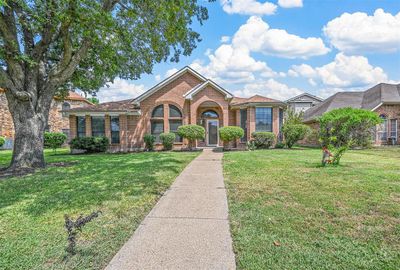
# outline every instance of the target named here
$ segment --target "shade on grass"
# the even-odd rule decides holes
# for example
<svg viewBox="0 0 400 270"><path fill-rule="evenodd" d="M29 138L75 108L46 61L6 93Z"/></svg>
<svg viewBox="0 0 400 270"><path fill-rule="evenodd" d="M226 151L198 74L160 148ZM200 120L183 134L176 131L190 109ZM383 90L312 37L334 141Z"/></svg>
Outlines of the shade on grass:
<svg viewBox="0 0 400 270"><path fill-rule="evenodd" d="M68 155L65 149L62 155L46 155L47 162L74 162L68 167L51 167L28 176L0 180L0 269L51 269L70 268L79 269L102 269L130 236L164 191L168 188L175 178L198 153L178 153L170 152L156 153L120 154ZM65 259L66 235L64 228L64 214L69 214L76 218L79 214L88 214L95 210L101 210L103 214L85 226L78 240L77 255L71 258ZM11 160L11 151L0 151L0 166L5 166Z"/></svg>
<svg viewBox="0 0 400 270"><path fill-rule="evenodd" d="M224 154L224 170L228 193L231 229L239 269L400 269L400 148L387 148L358 151L351 151L343 157L341 166L320 167L321 151L312 149L300 150L270 150L247 152L230 152Z"/></svg>

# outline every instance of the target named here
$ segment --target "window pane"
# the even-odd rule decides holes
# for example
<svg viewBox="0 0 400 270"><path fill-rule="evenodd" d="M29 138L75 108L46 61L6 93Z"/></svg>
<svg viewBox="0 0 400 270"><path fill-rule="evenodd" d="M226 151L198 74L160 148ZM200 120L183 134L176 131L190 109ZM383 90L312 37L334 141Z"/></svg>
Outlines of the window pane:
<svg viewBox="0 0 400 270"><path fill-rule="evenodd" d="M390 137L395 138L397 138L397 119L391 119L390 122Z"/></svg>
<svg viewBox="0 0 400 270"><path fill-rule="evenodd" d="M172 132L176 134L175 140L177 142L182 142L182 138L177 134L176 133L178 128L178 127L182 125L182 120L170 120L169 123L170 128L170 132Z"/></svg>
<svg viewBox="0 0 400 270"><path fill-rule="evenodd" d="M180 117L181 119L182 115L180 111L177 107L173 105L169 105L169 117Z"/></svg>
<svg viewBox="0 0 400 270"><path fill-rule="evenodd" d="M78 116L77 119L77 136L78 138L87 136L86 135L86 121L85 116Z"/></svg>
<svg viewBox="0 0 400 270"><path fill-rule="evenodd" d="M387 129L388 121L384 115L382 115L380 116L383 121L379 126L378 129L379 130L378 132L380 140L385 141L387 140Z"/></svg>
<svg viewBox="0 0 400 270"><path fill-rule="evenodd" d="M258 107L256 109L256 131L265 131L272 132L272 108L268 108Z"/></svg>
<svg viewBox="0 0 400 270"><path fill-rule="evenodd" d="M155 120L151 121L151 134L155 136L156 138L156 142L160 142L159 135L164 132L164 125L162 120L158 121Z"/></svg>
<svg viewBox="0 0 400 270"><path fill-rule="evenodd" d="M247 109L241 109L240 112L240 125L241 127L244 131L244 136L241 138L241 142L246 142L247 140Z"/></svg>
<svg viewBox="0 0 400 270"><path fill-rule="evenodd" d="M119 122L119 117L117 116L112 116L110 120L111 126L111 143L117 144L120 143L120 138L119 129L120 131Z"/></svg>
<svg viewBox="0 0 400 270"><path fill-rule="evenodd" d="M160 105L155 108L154 109L152 113L152 117L164 117L164 109L163 105Z"/></svg>
<svg viewBox="0 0 400 270"><path fill-rule="evenodd" d="M218 114L214 111L212 110L208 110L204 112L203 111L202 116L204 118L218 118Z"/></svg>
<svg viewBox="0 0 400 270"><path fill-rule="evenodd" d="M91 118L92 122L92 136L97 137L101 136L105 136L105 121L104 117L93 117Z"/></svg>

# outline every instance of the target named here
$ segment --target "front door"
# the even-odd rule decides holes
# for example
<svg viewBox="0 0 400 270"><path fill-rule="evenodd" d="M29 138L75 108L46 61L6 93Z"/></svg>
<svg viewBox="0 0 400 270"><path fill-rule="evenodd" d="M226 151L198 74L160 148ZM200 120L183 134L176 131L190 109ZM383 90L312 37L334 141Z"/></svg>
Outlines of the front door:
<svg viewBox="0 0 400 270"><path fill-rule="evenodd" d="M208 119L207 122L207 146L217 146L218 144L218 131L219 121L214 119Z"/></svg>

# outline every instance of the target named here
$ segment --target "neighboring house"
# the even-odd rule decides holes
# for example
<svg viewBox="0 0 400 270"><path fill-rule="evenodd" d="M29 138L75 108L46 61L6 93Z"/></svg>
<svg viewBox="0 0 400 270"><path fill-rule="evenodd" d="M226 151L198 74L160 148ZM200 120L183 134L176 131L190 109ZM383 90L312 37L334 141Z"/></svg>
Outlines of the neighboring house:
<svg viewBox="0 0 400 270"><path fill-rule="evenodd" d="M312 126L317 127L316 119L324 113L334 109L347 107L367 109L377 113L383 120L383 123L377 126L374 138L375 145L394 144L400 144L400 135L399 131L400 127L400 84L396 84L398 85L381 83L363 92L339 92L328 98L318 105L306 111L304 115L304 122Z"/></svg>
<svg viewBox="0 0 400 270"><path fill-rule="evenodd" d="M180 125L197 124L203 126L206 131L206 139L197 142L197 146L221 146L218 129L224 126L241 126L245 131L245 135L240 141L236 142L237 147L245 147L246 141L250 139L251 133L255 131L267 131L274 132L278 137L283 118L283 111L286 106L284 102L256 95L250 98L241 98L235 97L229 92L214 82L204 77L189 67L185 67L170 77L161 82L137 98L115 102L109 102L82 108L69 109L71 137L96 136L107 136L111 142L110 151L131 151L140 149L144 147L143 137L146 133L155 135L159 146L159 135L163 132L175 132ZM179 149L186 143L177 135L174 147Z"/></svg>
<svg viewBox="0 0 400 270"><path fill-rule="evenodd" d="M93 105L83 97L78 94L74 92L70 91L68 96L63 100L59 98L55 97L51 106L49 117L48 126L47 130L54 132L62 132L69 136L69 122L68 117L65 113L61 113L62 110L66 110L72 108ZM11 149L14 136L14 128L12 118L8 108L8 103L5 94L4 89L0 89L0 136L5 137L6 139L6 145L2 148Z"/></svg>
<svg viewBox="0 0 400 270"><path fill-rule="evenodd" d="M323 101L323 99L308 93L304 93L289 99L285 101L288 105L288 108L293 110L297 113L304 112L310 108L315 106L316 105L317 105Z"/></svg>

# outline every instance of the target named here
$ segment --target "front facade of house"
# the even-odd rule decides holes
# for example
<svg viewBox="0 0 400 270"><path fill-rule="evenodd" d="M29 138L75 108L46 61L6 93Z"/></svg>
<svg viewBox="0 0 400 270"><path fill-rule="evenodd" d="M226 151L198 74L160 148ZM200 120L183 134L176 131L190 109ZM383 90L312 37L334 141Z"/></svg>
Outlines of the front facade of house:
<svg viewBox="0 0 400 270"><path fill-rule="evenodd" d="M381 124L377 125L373 137L374 145L400 145L400 85L382 83L362 92L339 92L328 98L318 105L306 111L304 115L304 123L308 124L314 129L318 128L317 118L326 112L339 108L349 107L366 109L375 112L383 120ZM305 144L316 144L316 142L309 141Z"/></svg>
<svg viewBox="0 0 400 270"><path fill-rule="evenodd" d="M144 134L154 134L159 142L159 135L164 132L175 132L180 125L195 124L203 126L206 131L206 139L197 142L197 147L216 146L222 146L218 131L221 126L241 126L245 131L245 136L236 142L234 147L245 147L245 142L251 138L251 133L255 131L272 131L278 138L283 119L283 112L286 106L284 102L256 95L250 98L237 98L211 80L207 79L189 67L185 67L170 77L155 86L137 98L115 102L109 102L82 108L75 108L68 111L70 123L70 138L86 136L107 136L111 141L110 151L134 151L144 148ZM183 147L188 143L177 136L174 147L179 148Z"/></svg>
<svg viewBox="0 0 400 270"><path fill-rule="evenodd" d="M288 105L288 108L298 113L304 112L309 109L317 105L323 101L323 99L311 94L307 93L304 93L289 99L285 101Z"/></svg>
<svg viewBox="0 0 400 270"><path fill-rule="evenodd" d="M70 91L68 96L63 99L56 97L53 100L49 114L49 118L48 123L47 130L53 132L62 132L68 136L69 136L69 121L68 116L64 113L59 112L65 110L72 108L88 106L93 105L83 97L78 94L74 92ZM13 145L14 134L15 134L13 122L11 114L8 108L8 104L6 96L4 90L0 88L0 136L6 138L6 144L2 147L5 149L11 149Z"/></svg>

